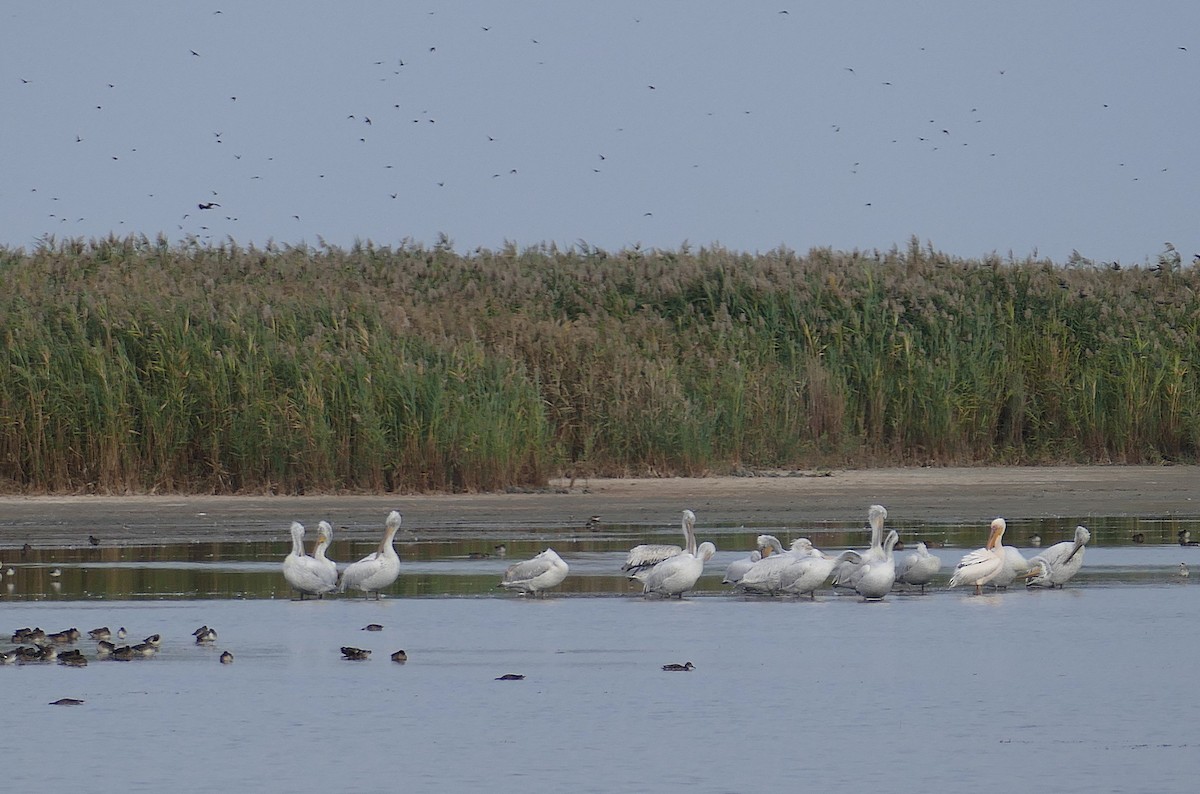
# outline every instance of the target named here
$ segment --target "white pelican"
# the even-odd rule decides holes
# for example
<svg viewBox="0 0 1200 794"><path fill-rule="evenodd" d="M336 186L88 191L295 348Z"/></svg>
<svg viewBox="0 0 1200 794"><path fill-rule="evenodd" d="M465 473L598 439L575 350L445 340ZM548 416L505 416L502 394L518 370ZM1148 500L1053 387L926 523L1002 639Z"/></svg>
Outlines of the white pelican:
<svg viewBox="0 0 1200 794"><path fill-rule="evenodd" d="M330 590L337 588L338 574L336 563L326 557L325 553L333 538L333 527L326 521L320 521L318 527L318 540L313 553L314 567L319 577L330 586Z"/></svg>
<svg viewBox="0 0 1200 794"><path fill-rule="evenodd" d="M350 588L358 589L364 593L375 592L378 599L380 591L395 582L400 572L400 559L393 546L393 540L401 525L401 514L394 510L389 513L386 521L384 535L377 550L358 561L347 566L341 575L338 586L340 593Z"/></svg>
<svg viewBox="0 0 1200 794"><path fill-rule="evenodd" d="M861 565L877 562L883 562L886 556L883 550L883 533L884 521L887 516L887 510L881 505L872 505L868 512L868 519L872 530L870 546L867 551L860 554L850 555L836 567L833 582L834 587L856 588L857 581L861 574Z"/></svg>
<svg viewBox="0 0 1200 794"><path fill-rule="evenodd" d="M1030 569L1026 576L1028 586L1045 586L1062 588L1080 569L1083 563L1085 545L1090 539L1090 533L1084 526L1077 526L1073 541L1064 541L1051 546L1029 560Z"/></svg>
<svg viewBox="0 0 1200 794"><path fill-rule="evenodd" d="M1004 553L1004 560L1000 572L990 581L991 585L998 589L1006 589L1019 576L1024 576L1030 571L1030 563L1015 547L1009 546L1000 547Z"/></svg>
<svg viewBox="0 0 1200 794"><path fill-rule="evenodd" d="M961 584L974 584L977 595L982 593L982 586L990 581L1000 573L1005 559L1005 553L1001 545L1001 540L1006 528L1006 523L1003 518L996 518L991 522L989 538L984 548L974 550L963 557L958 564L948 584L949 589Z"/></svg>
<svg viewBox="0 0 1200 794"><path fill-rule="evenodd" d="M826 581L837 565L849 559L856 552L845 552L837 557L830 557L814 549L806 556L800 557L782 571L780 577L780 592L797 595L809 594L815 600L815 590Z"/></svg>
<svg viewBox="0 0 1200 794"><path fill-rule="evenodd" d="M636 546L629 551L622 568L631 578L640 571L651 568L664 560L682 553L686 551L694 555L696 551L696 545L694 533L695 515L691 510L685 509L682 513L682 529L685 539L685 547L669 544L643 544Z"/></svg>
<svg viewBox="0 0 1200 794"><path fill-rule="evenodd" d="M725 572L722 584L736 584L755 563L762 559L762 554L758 549L754 549L747 557L736 560L728 565Z"/></svg>
<svg viewBox="0 0 1200 794"><path fill-rule="evenodd" d="M335 588L326 582L318 573L315 559L305 554L303 546L304 526L298 522L293 522L290 529L293 543L292 550L282 563L282 571L285 579L292 588L300 594L301 601L307 595L319 595L331 591Z"/></svg>
<svg viewBox="0 0 1200 794"><path fill-rule="evenodd" d="M755 540L762 557L767 557L776 554L780 554L784 553L783 547L778 538L772 535L762 534Z"/></svg>
<svg viewBox="0 0 1200 794"><path fill-rule="evenodd" d="M919 586L924 594L925 587L933 578L941 568L942 562L938 556L930 554L924 542L918 542L915 551L907 555L900 565L897 572L896 581L913 586Z"/></svg>
<svg viewBox="0 0 1200 794"><path fill-rule="evenodd" d="M785 571L801 559L816 553L810 540L806 538L797 538L792 542L790 551L769 554L758 561L746 572L736 586L740 591L768 595L778 595L781 591ZM760 536L760 542L763 538L771 536Z"/></svg>
<svg viewBox="0 0 1200 794"><path fill-rule="evenodd" d="M514 564L506 570L500 585L502 587L535 594L548 588L555 587L565 579L569 571L569 566L552 548L548 548L531 559Z"/></svg>
<svg viewBox="0 0 1200 794"><path fill-rule="evenodd" d="M684 552L667 559L648 570L639 572L636 576L644 585L643 593L682 597L683 593L692 589L702 574L705 563L712 558L716 551L715 544L706 541L700 545L695 553Z"/></svg>
<svg viewBox="0 0 1200 794"><path fill-rule="evenodd" d="M856 591L866 600L880 600L890 592L894 584L896 576L896 568L892 550L900 537L895 530L891 530L884 541L882 548L883 558L869 559L864 555L854 586Z"/></svg>

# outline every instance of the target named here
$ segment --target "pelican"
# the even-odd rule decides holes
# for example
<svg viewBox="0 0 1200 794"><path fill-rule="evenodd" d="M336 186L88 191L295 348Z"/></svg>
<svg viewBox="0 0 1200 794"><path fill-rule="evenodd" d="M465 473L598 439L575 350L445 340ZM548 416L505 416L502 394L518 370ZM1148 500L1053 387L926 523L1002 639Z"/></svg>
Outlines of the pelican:
<svg viewBox="0 0 1200 794"><path fill-rule="evenodd" d="M963 557L958 564L948 584L949 589L961 584L974 584L977 595L982 593L982 586L989 582L1001 572L1005 559L1005 553L1001 545L1001 540L1007 525L1003 518L996 518L991 522L989 538L984 548L974 550Z"/></svg>
<svg viewBox="0 0 1200 794"><path fill-rule="evenodd" d="M393 546L394 537L401 527L401 514L394 510L389 513L386 521L384 534L377 550L358 561L349 565L342 573L338 587L340 593L352 588L368 593L374 592L379 599L379 591L392 585L398 577L400 570L400 559Z"/></svg>
<svg viewBox="0 0 1200 794"><path fill-rule="evenodd" d="M891 591L896 577L896 568L892 550L900 537L895 530L891 530L884 541L882 548L883 554L882 558L868 559L867 555L863 556L854 585L856 591L866 600L879 600Z"/></svg>
<svg viewBox="0 0 1200 794"><path fill-rule="evenodd" d="M1053 545L1029 560L1030 569L1026 576L1028 586L1045 586L1062 588L1081 568L1084 556L1084 547L1090 539L1090 533L1084 526L1077 526L1073 540L1061 542Z"/></svg>
<svg viewBox="0 0 1200 794"><path fill-rule="evenodd" d="M636 576L644 585L643 594L659 594L669 597L674 595L682 598L683 593L692 589L702 574L705 563L712 558L716 551L715 544L706 541L699 546L695 553L683 552L659 563L649 570L640 572Z"/></svg>
<svg viewBox="0 0 1200 794"><path fill-rule="evenodd" d="M548 548L531 559L514 564L506 570L500 585L502 587L536 595L540 591L559 585L566 577L569 571L569 566L552 548Z"/></svg>
<svg viewBox="0 0 1200 794"><path fill-rule="evenodd" d="M775 596L781 592L785 572L800 560L816 553L810 540L806 538L797 538L792 543L789 551L769 554L761 559L748 570L737 584L739 591ZM769 536L760 536L760 542L765 538L776 540ZM771 548L770 544L763 544L764 548Z"/></svg>
<svg viewBox="0 0 1200 794"><path fill-rule="evenodd" d="M830 557L813 549L809 555L798 558L781 572L780 581L780 592L798 595L809 594L810 598L815 599L815 590L823 584L838 565L850 559L856 552L845 552L837 557Z"/></svg>
<svg viewBox="0 0 1200 794"><path fill-rule="evenodd" d="M1030 571L1030 562L1013 546L1000 546L1005 556L1000 572L990 581L991 585L998 589L1006 589L1019 576L1024 576Z"/></svg>
<svg viewBox="0 0 1200 794"><path fill-rule="evenodd" d="M856 588L857 581L862 572L862 565L883 562L886 556L883 550L883 533L884 521L887 516L887 510L881 505L872 505L868 512L868 518L871 529L871 544L868 550L863 553L849 556L836 566L833 582L834 587Z"/></svg>
<svg viewBox="0 0 1200 794"><path fill-rule="evenodd" d="M782 544L776 536L765 534L761 534L756 540L756 545L763 558L776 554L783 554L784 550Z"/></svg>
<svg viewBox="0 0 1200 794"><path fill-rule="evenodd" d="M762 553L757 549L751 551L748 557L742 558L734 561L726 568L722 584L737 584L749 569L757 562L762 559Z"/></svg>
<svg viewBox="0 0 1200 794"><path fill-rule="evenodd" d="M282 568L284 577L293 590L299 592L301 601L307 595L319 595L333 590L317 573L315 560L304 553L303 542L305 531L304 525L294 521L290 528L293 544L292 550L283 561Z"/></svg>
<svg viewBox="0 0 1200 794"><path fill-rule="evenodd" d="M317 575L329 586L329 591L335 590L338 580L338 573L336 563L326 557L325 553L327 548L331 545L333 537L333 528L329 522L322 520L318 525L317 543L314 549L312 566Z"/></svg>
<svg viewBox="0 0 1200 794"><path fill-rule="evenodd" d="M923 594L925 587L933 578L941 568L942 562L938 556L930 554L924 542L918 542L915 551L907 555L902 562L897 572L896 581L913 586L919 586Z"/></svg>
<svg viewBox="0 0 1200 794"><path fill-rule="evenodd" d="M691 510L685 509L682 513L682 529L685 539L685 544L684 548L669 544L643 544L636 546L629 551L625 562L621 568L632 578L640 571L651 568L664 560L685 552L696 554L696 546L694 534L695 515Z"/></svg>

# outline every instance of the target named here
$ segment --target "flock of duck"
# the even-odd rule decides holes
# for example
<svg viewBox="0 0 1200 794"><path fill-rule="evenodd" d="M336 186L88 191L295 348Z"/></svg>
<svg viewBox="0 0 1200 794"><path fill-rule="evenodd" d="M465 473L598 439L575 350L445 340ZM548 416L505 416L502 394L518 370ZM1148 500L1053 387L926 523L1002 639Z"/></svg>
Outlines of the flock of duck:
<svg viewBox="0 0 1200 794"><path fill-rule="evenodd" d="M828 581L835 590L856 592L868 601L882 599L898 585L917 587L923 592L939 572L943 562L920 541L913 552L898 561L894 554L899 537L895 529L883 534L887 511L881 504L869 507L868 518L872 533L870 546L863 551L847 550L835 556L819 551L808 538L796 538L786 551L776 536L759 534L753 552L727 566L723 582L747 594L814 596ZM1002 517L992 521L986 545L961 557L946 586L972 585L978 595L985 585L1003 590L1019 579L1027 586L1061 588L1080 571L1091 532L1078 525L1073 539L1049 547L1027 560L1018 549L1002 544L1006 523ZM304 527L296 521L291 526L293 548L283 562L283 576L301 598L352 589L375 595L398 579L401 561L392 544L402 521L399 513L393 510L388 517L378 550L341 570L324 555L332 539L333 529L325 520L318 525L317 543L311 556L304 554ZM684 545L642 544L630 549L622 569L629 578L639 581L646 596L681 597L696 585L717 549L711 541L697 544L694 512L682 510ZM530 559L510 565L498 586L524 594L537 595L562 583L570 572L567 562L550 547Z"/></svg>
<svg viewBox="0 0 1200 794"><path fill-rule="evenodd" d="M82 639L82 634L76 627L49 634L39 627L25 627L16 630L9 639L18 646L7 652L0 652L0 664L56 663L72 667L86 667L89 661L80 648L60 650L60 646L73 645ZM162 638L158 633L147 636L142 642L119 645L112 640L123 643L127 638L127 630L122 626L115 633L107 626L88 631L88 638L96 643L96 660L130 661L154 656L161 648ZM205 624L191 633L197 646L211 646L217 639L217 632ZM230 664L233 660L232 652L224 650L218 660L223 664Z"/></svg>

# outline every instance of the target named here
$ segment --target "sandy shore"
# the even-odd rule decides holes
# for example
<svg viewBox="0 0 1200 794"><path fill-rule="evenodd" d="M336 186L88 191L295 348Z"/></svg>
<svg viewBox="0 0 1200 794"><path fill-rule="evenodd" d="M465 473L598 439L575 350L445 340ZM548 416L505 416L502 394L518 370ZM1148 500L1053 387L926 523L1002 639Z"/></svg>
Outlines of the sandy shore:
<svg viewBox="0 0 1200 794"><path fill-rule="evenodd" d="M1200 516L1200 466L1073 466L1059 467L926 468L884 469L693 479L602 479L552 482L550 490L534 493L451 495L370 495L275 497L240 496L0 497L0 550L28 543L40 547L82 544L90 533L108 543L178 542L197 539L230 540L280 535L293 518L312 524L324 517L341 526L377 528L389 509L403 512L406 528L474 531L485 528L582 526L589 516L598 515L607 523L661 525L672 522L678 510L689 506L711 523L799 524L807 520L839 520L863 515L868 504L883 503L896 518L936 521L985 520L1000 514L1011 519L1068 516Z"/></svg>

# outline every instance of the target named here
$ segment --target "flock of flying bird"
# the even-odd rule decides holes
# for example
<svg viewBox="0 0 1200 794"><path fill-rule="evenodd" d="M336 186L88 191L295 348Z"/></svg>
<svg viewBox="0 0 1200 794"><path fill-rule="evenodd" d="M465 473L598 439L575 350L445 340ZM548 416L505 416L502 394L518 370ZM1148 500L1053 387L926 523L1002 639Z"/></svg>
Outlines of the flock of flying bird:
<svg viewBox="0 0 1200 794"><path fill-rule="evenodd" d="M856 592L867 600L883 599L898 584L926 589L940 570L943 562L920 541L913 552L898 561L893 553L900 535L893 529L884 536L885 507L873 504L867 514L872 533L870 547L862 551L849 550L835 556L819 551L808 538L797 538L786 551L776 536L758 535L755 551L727 566L723 582L744 593L762 595L807 595L815 599L815 592L829 581L835 589ZM986 584L1002 590L1020 578L1027 586L1062 587L1081 570L1090 531L1078 525L1073 540L1054 544L1027 560L1016 548L1002 544L1006 523L1002 517L994 519L986 545L963 556L954 570L947 586L973 585L978 595ZM312 556L304 554L304 527L296 521L291 526L293 547L281 566L285 579L301 598L353 589L377 595L397 580L401 561L392 544L401 523L401 515L394 510L388 516L379 549L341 571L325 554L334 534L329 522L319 522L317 543ZM694 512L682 510L684 545L642 544L630 549L622 569L628 577L641 583L645 595L681 598L696 585L717 549L711 541L697 544ZM570 566L550 547L530 559L509 566L498 586L535 596L564 582Z"/></svg>

